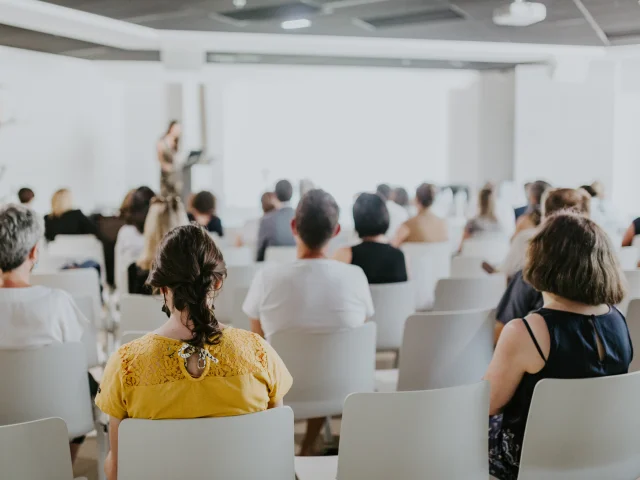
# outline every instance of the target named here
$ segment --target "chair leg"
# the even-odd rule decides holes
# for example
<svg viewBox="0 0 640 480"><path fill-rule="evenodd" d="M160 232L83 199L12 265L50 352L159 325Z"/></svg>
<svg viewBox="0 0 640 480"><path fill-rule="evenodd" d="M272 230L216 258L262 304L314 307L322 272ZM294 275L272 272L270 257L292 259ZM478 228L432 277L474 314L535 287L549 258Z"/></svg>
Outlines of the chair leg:
<svg viewBox="0 0 640 480"><path fill-rule="evenodd" d="M97 452L98 474L98 480L106 480L106 476L104 470L105 460L109 450L109 440L108 435L107 426L100 423L96 421L96 427L97 435L96 439L97 445Z"/></svg>
<svg viewBox="0 0 640 480"><path fill-rule="evenodd" d="M395 356L393 366L394 369L398 369L399 363L399 350L396 350L395 352Z"/></svg>
<svg viewBox="0 0 640 480"><path fill-rule="evenodd" d="M329 445L330 446L333 441L333 435L331 429L331 417L326 417L324 425L324 439L325 445Z"/></svg>

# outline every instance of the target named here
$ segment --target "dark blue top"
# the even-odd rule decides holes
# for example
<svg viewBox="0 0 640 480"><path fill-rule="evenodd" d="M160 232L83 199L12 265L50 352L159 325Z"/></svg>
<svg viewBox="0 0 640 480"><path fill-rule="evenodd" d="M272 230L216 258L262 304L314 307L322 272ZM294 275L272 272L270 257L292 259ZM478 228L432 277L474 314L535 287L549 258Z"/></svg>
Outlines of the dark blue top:
<svg viewBox="0 0 640 480"><path fill-rule="evenodd" d="M640 235L640 218L636 218L633 222L635 233L635 235Z"/></svg>
<svg viewBox="0 0 640 480"><path fill-rule="evenodd" d="M524 205L526 206L519 207L515 209L514 210L515 218L516 220L521 216L527 212L528 206L529 205Z"/></svg>
<svg viewBox="0 0 640 480"><path fill-rule="evenodd" d="M565 379L577 379L610 376L628 373L628 368L633 356L633 349L625 318L614 306L608 313L600 316L591 316L542 308L536 312L544 318L550 334L550 350L544 366L538 373L524 375L512 398L503 410L502 430L503 438L510 438L517 447L522 446L526 423L535 386L540 380L548 378ZM604 359L600 360L596 340L596 334L600 339L604 352ZM524 320L534 343L540 352L542 352L526 320ZM511 450L517 452L518 462L521 448Z"/></svg>
<svg viewBox="0 0 640 480"><path fill-rule="evenodd" d="M504 325L514 319L524 318L531 312L540 309L543 304L542 294L529 284L524 281L522 270L519 270L511 279L505 292L498 305L496 312L496 319Z"/></svg>
<svg viewBox="0 0 640 480"><path fill-rule="evenodd" d="M220 218L213 214L209 222L206 226L207 231L211 233L216 233L219 237L223 237L224 233ZM189 212L188 218L191 222L195 221L195 217Z"/></svg>

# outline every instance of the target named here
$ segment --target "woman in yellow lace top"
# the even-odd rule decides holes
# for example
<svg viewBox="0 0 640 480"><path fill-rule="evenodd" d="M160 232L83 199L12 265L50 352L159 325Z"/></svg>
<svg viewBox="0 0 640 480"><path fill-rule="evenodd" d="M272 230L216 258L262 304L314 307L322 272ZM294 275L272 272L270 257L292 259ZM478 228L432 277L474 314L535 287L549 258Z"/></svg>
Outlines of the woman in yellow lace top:
<svg viewBox="0 0 640 480"><path fill-rule="evenodd" d="M170 318L163 326L139 339L124 345L109 359L96 400L97 407L110 416L110 437L111 449L104 467L109 480L117 479L118 426L124 418L161 419L181 419L241 415L281 406L283 398L292 385L292 378L279 356L261 337L250 332L220 325L213 314L213 298L226 276L226 268L221 254L207 232L199 226L190 225L177 228L169 232L160 246L147 283L164 294L165 304L163 310Z"/></svg>

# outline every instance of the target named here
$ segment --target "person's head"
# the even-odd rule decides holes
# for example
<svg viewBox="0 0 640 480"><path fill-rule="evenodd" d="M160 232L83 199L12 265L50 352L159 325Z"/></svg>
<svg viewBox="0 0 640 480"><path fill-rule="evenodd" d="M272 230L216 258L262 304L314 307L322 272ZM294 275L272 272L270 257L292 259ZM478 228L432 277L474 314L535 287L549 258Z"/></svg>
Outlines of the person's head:
<svg viewBox="0 0 640 480"><path fill-rule="evenodd" d="M402 187L398 187L393 189L391 196L391 199L397 204L404 207L408 207L410 202L409 196L407 190Z"/></svg>
<svg viewBox="0 0 640 480"><path fill-rule="evenodd" d="M201 191L193 197L191 205L191 212L198 224L205 226L210 222L216 211L216 198L211 192L205 191Z"/></svg>
<svg viewBox="0 0 640 480"><path fill-rule="evenodd" d="M585 191L590 197L597 197L597 193L596 192L591 185L581 185L583 186L579 187L580 189Z"/></svg>
<svg viewBox="0 0 640 480"><path fill-rule="evenodd" d="M265 192L261 197L261 206L264 215L276 209L276 198L274 192Z"/></svg>
<svg viewBox="0 0 640 480"><path fill-rule="evenodd" d="M381 184L376 187L376 192L383 200L387 201L390 199L392 191L390 186L387 184Z"/></svg>
<svg viewBox="0 0 640 480"><path fill-rule="evenodd" d="M176 138L180 137L181 133L181 124L176 120L172 120L169 124L167 130L166 135L171 137Z"/></svg>
<svg viewBox="0 0 640 480"><path fill-rule="evenodd" d="M21 204L29 206L32 202L35 196L33 190L29 188L24 187L18 190L18 198Z"/></svg>
<svg viewBox="0 0 640 480"><path fill-rule="evenodd" d="M167 198L159 197L154 197L151 202L145 222L144 227L144 248L140 257L136 263L142 270L150 270L152 262L155 257L159 245L166 234L173 229L179 226L186 225L189 223L186 212L179 197L172 196Z"/></svg>
<svg viewBox="0 0 640 480"><path fill-rule="evenodd" d="M560 212L547 219L541 229L531 240L528 248L523 275L525 280L537 290L578 303L595 306L604 304L613 305L620 303L625 295L625 290L620 267L615 252L607 234L594 222L583 215L571 212Z"/></svg>
<svg viewBox="0 0 640 480"><path fill-rule="evenodd" d="M278 201L282 203L289 202L293 195L293 187L291 183L287 180L284 179L277 182L275 188L275 195Z"/></svg>
<svg viewBox="0 0 640 480"><path fill-rule="evenodd" d="M325 247L331 238L339 233L340 229L338 222L339 216L339 208L334 198L328 193L320 189L313 189L306 193L301 199L297 207L294 218L292 221L292 229L298 243L312 251L320 251Z"/></svg>
<svg viewBox="0 0 640 480"><path fill-rule="evenodd" d="M149 187L143 186L135 190L131 197L130 203L125 216L125 220L127 224L135 226L141 234L143 232L146 218L151 200L155 197L155 193Z"/></svg>
<svg viewBox="0 0 640 480"><path fill-rule="evenodd" d="M487 186L481 190L478 195L478 204L479 216L485 218L496 220L495 209L495 191L491 186Z"/></svg>
<svg viewBox="0 0 640 480"><path fill-rule="evenodd" d="M227 274L227 270L222 254L206 230L202 227L192 224L175 228L164 237L159 247L146 283L164 295L167 308L171 313L180 312L180 320L192 333L192 337L183 341L197 347L217 343L221 335L221 327L214 314L213 305L214 298L222 286Z"/></svg>
<svg viewBox="0 0 640 480"><path fill-rule="evenodd" d="M68 211L72 210L73 206L73 199L70 190L66 189L57 190L53 195L51 201L51 215L54 217L58 217Z"/></svg>
<svg viewBox="0 0 640 480"><path fill-rule="evenodd" d="M591 197L584 191L580 189L561 188L547 190L543 198L543 205L542 212L545 218L562 211L567 210L589 217L590 215Z"/></svg>
<svg viewBox="0 0 640 480"><path fill-rule="evenodd" d="M373 237L380 235L384 235L387 231L390 223L389 213L387 208L385 202L379 194L362 193L356 200L353 207L353 214L355 230L360 238Z"/></svg>
<svg viewBox="0 0 640 480"><path fill-rule="evenodd" d="M10 274L15 271L20 271L26 278L37 262L38 258L38 243L44 234L44 226L41 217L32 210L23 205L11 204L0 206L0 246L0 271L5 275Z"/></svg>
<svg viewBox="0 0 640 480"><path fill-rule="evenodd" d="M541 205L543 193L549 188L550 188L550 184L544 181L539 180L530 184L527 190L528 194L528 200L530 206L536 206Z"/></svg>
<svg viewBox="0 0 640 480"><path fill-rule="evenodd" d="M416 202L419 208L424 209L430 208L435 199L436 193L436 189L434 185L426 183L423 183L417 188L416 193Z"/></svg>
<svg viewBox="0 0 640 480"><path fill-rule="evenodd" d="M120 216L126 219L131 206L133 196L136 191L136 189L132 189L127 192L122 202L119 210Z"/></svg>

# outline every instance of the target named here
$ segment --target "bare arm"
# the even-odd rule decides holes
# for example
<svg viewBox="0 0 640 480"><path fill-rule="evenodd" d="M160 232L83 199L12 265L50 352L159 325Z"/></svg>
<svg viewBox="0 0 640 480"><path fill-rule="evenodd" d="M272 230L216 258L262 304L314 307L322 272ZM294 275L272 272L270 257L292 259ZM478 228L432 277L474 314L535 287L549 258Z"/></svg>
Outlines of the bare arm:
<svg viewBox="0 0 640 480"><path fill-rule="evenodd" d="M343 263L350 264L352 260L352 252L350 247L345 247L337 250L332 258Z"/></svg>
<svg viewBox="0 0 640 480"><path fill-rule="evenodd" d="M628 227L628 228L625 233L622 242L622 246L625 247L632 246L633 240L635 236L635 227L633 223Z"/></svg>
<svg viewBox="0 0 640 480"><path fill-rule="evenodd" d="M110 416L109 427L109 434L110 450L106 458L104 468L107 480L117 480L117 471L118 449L118 433L121 420Z"/></svg>
<svg viewBox="0 0 640 480"><path fill-rule="evenodd" d="M404 224L398 228L395 236L391 241L391 245L398 248L405 242L409 235L410 231L408 227Z"/></svg>
<svg viewBox="0 0 640 480"><path fill-rule="evenodd" d="M259 335L263 338L265 338L264 332L263 330L259 319L255 319L251 318L250 321L251 331Z"/></svg>

